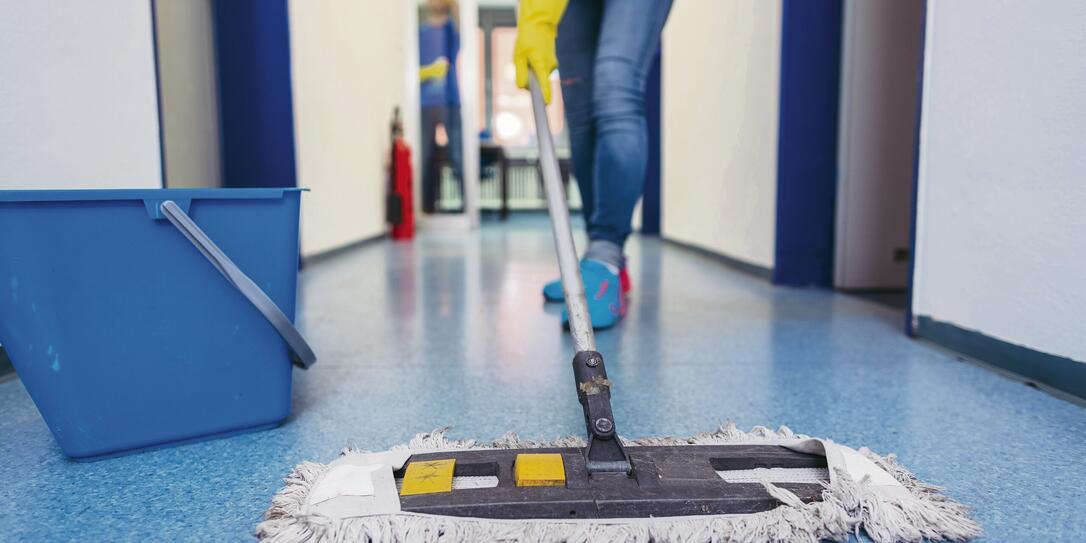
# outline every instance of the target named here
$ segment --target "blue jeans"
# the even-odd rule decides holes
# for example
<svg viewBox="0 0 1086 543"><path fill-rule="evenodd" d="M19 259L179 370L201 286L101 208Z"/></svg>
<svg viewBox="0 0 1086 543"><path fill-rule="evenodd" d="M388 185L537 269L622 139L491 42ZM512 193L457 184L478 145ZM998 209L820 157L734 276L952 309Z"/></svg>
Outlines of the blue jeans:
<svg viewBox="0 0 1086 543"><path fill-rule="evenodd" d="M431 213L435 211L437 203L441 196L441 166L435 159L437 147L436 134L437 124L443 124L448 140L446 147L446 158L450 165L463 202L464 198L462 164L461 115L459 106L428 106L421 109L421 120L422 198L422 207L425 212Z"/></svg>
<svg viewBox="0 0 1086 543"><path fill-rule="evenodd" d="M671 0L570 0L558 29L557 52L562 89L571 145L573 171L580 189L589 239L610 241L621 246L630 233L633 210L643 191L646 170L648 139L644 100L647 72L659 45L661 32L671 7Z"/></svg>

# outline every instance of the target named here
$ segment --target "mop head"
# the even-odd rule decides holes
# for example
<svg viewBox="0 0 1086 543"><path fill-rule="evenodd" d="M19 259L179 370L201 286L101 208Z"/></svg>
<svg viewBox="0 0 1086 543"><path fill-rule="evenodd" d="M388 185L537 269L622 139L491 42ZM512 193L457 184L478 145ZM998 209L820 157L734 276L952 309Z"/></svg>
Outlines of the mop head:
<svg viewBox="0 0 1086 543"><path fill-rule="evenodd" d="M862 531L875 542L963 541L980 536L982 528L968 516L969 508L939 493L941 488L923 483L896 462L893 455L882 457L864 448L857 450L795 433L783 426L775 432L760 426L747 433L728 423L717 430L687 438L652 438L622 441L627 447L653 446L769 444L826 456L827 468L820 501L804 502L794 493L773 483L782 480L771 476L771 470L749 470L747 482L759 482L780 506L759 513L623 519L528 519L504 520L401 512L392 470L401 468L411 454L486 449L524 449L585 446L583 438L571 437L547 443L523 440L511 433L490 444L446 438L447 428L416 436L410 443L377 455L349 447L331 464L303 462L288 477L256 531L256 537L267 542L472 541L528 541L753 542L844 541ZM452 488L470 487L474 478L465 477Z"/></svg>

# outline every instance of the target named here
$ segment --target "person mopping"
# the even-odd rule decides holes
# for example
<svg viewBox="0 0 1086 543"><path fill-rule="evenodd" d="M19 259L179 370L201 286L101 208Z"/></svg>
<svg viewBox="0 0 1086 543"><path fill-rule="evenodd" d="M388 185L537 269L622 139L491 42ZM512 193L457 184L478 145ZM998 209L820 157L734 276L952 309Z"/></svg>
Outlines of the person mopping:
<svg viewBox="0 0 1086 543"><path fill-rule="evenodd" d="M463 201L461 107L456 63L460 48L458 3L454 0L427 0L425 8L425 18L419 26L419 38L421 130L422 186L422 210L427 213L434 213L441 198L441 166L436 159L439 143L437 134L439 125L443 127L447 142L445 147L454 178Z"/></svg>
<svg viewBox="0 0 1086 543"><path fill-rule="evenodd" d="M660 42L661 33L672 4L671 0L520 0L514 56L517 86L528 89L530 70L541 83L545 101L550 102L549 74L560 67L561 88L570 135L573 171L578 183L589 242L580 265L593 327L601 329L615 325L626 313L625 294L630 288L623 245L631 232L632 211L642 194L647 164L648 138L644 101L647 74ZM545 300L559 302L565 298L560 280L543 286ZM569 318L563 312L563 324Z"/></svg>

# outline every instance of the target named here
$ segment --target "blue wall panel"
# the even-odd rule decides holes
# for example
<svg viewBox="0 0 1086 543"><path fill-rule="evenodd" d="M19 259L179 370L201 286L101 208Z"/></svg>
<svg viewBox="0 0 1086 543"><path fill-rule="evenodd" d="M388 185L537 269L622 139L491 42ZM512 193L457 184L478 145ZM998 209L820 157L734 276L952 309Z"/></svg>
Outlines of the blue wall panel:
<svg viewBox="0 0 1086 543"><path fill-rule="evenodd" d="M778 284L832 286L833 271L839 84L843 2L839 0L785 0L783 4L776 235L775 259L773 281Z"/></svg>
<svg viewBox="0 0 1086 543"><path fill-rule="evenodd" d="M661 134L661 52L658 50L650 68L646 84L645 107L648 129L648 154L646 174L642 203L642 218L641 233L656 235L660 235L661 183L661 153L662 149Z"/></svg>
<svg viewBox="0 0 1086 543"><path fill-rule="evenodd" d="M218 71L223 182L226 187L293 187L296 183L294 137L292 103L289 29L287 0L231 0L213 2Z"/></svg>

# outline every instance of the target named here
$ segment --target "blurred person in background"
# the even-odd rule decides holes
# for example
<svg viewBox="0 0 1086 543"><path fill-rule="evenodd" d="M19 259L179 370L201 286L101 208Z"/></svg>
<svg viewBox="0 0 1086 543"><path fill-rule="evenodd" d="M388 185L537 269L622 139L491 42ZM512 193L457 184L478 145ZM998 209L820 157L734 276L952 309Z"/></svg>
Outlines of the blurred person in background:
<svg viewBox="0 0 1086 543"><path fill-rule="evenodd" d="M419 29L420 94L421 114L422 205L424 212L433 213L440 195L441 166L436 159L438 144L438 127L442 126L446 137L446 153L462 198L463 194L460 98L457 79L456 62L460 47L458 6L455 0L428 0L425 9L425 15Z"/></svg>
<svg viewBox="0 0 1086 543"><path fill-rule="evenodd" d="M590 315L595 328L607 328L618 322L625 314L625 296L630 287L623 246L630 233L633 210L642 194L647 166L648 138L644 101L647 74L660 42L661 33L673 2L667 0L520 0L514 58L518 86L528 88L529 72L537 76L546 101L550 103L549 75L557 68L560 72L561 89L569 129L573 172L580 190L589 244L581 263ZM550 301L563 301L564 293L559 280L544 285L544 297Z"/></svg>

